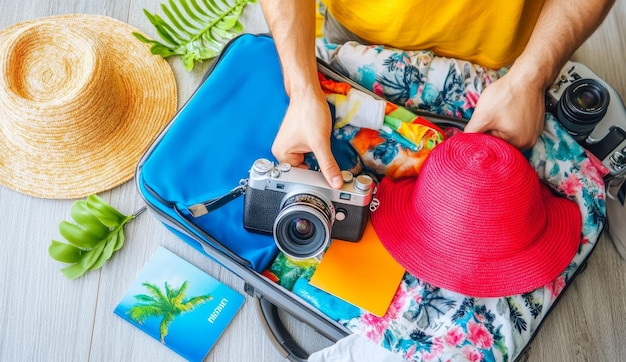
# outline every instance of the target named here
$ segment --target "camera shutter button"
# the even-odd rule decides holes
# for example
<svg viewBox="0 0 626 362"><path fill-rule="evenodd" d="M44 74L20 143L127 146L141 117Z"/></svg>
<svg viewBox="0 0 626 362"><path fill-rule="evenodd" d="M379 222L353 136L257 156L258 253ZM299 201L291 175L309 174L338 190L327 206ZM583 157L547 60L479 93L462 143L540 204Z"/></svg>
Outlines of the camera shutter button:
<svg viewBox="0 0 626 362"><path fill-rule="evenodd" d="M344 183L350 183L352 182L354 178L353 174L350 171L344 170L341 171L342 178Z"/></svg>
<svg viewBox="0 0 626 362"><path fill-rule="evenodd" d="M280 163L275 167L281 172L286 172L290 171L292 166L288 163L286 163L282 162L284 163Z"/></svg>
<svg viewBox="0 0 626 362"><path fill-rule="evenodd" d="M372 189L374 183L373 179L369 176L365 175L360 175L356 177L354 186L355 188L356 189L360 191L367 192Z"/></svg>
<svg viewBox="0 0 626 362"><path fill-rule="evenodd" d="M279 178L281 173L281 171L279 169L275 168L273 168L270 173L270 177L273 178Z"/></svg>

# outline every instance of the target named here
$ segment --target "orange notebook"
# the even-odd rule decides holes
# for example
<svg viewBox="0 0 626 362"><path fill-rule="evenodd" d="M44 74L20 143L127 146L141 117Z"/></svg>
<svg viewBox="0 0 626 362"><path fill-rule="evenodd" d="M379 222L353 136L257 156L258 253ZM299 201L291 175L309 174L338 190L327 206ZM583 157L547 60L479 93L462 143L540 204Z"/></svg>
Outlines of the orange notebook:
<svg viewBox="0 0 626 362"><path fill-rule="evenodd" d="M323 256L319 265L310 280L311 284L343 300L361 308L381 318L386 312L400 283L405 271L390 255L381 243L370 222L366 227L363 237L359 242L351 242L339 240L333 240Z"/></svg>

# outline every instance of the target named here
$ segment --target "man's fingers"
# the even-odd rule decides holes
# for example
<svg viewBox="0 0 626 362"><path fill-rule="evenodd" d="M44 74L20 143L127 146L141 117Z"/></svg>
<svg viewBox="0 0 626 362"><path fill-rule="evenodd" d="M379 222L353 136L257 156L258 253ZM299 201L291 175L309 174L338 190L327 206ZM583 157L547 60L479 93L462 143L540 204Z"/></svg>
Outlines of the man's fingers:
<svg viewBox="0 0 626 362"><path fill-rule="evenodd" d="M473 116L467 124L464 129L464 132L471 133L486 133L491 130L489 126L489 123L478 117L474 116Z"/></svg>
<svg viewBox="0 0 626 362"><path fill-rule="evenodd" d="M333 188L337 189L342 187L343 183L343 179L341 175L341 171L339 168L337 163L331 153L330 148L326 149L320 150L314 153L321 171L327 181Z"/></svg>
<svg viewBox="0 0 626 362"><path fill-rule="evenodd" d="M297 166L301 165L304 161L304 154L298 153L284 153L279 155L275 154L276 157L278 161L284 163L288 163L293 166Z"/></svg>
<svg viewBox="0 0 626 362"><path fill-rule="evenodd" d="M507 130L503 130L496 128L492 128L485 124L476 122L475 124L470 121L465 128L465 132L470 133L484 133L489 134L502 139L508 142L508 143L522 151L531 148L536 143L536 138L522 138L519 134L515 133L511 133Z"/></svg>

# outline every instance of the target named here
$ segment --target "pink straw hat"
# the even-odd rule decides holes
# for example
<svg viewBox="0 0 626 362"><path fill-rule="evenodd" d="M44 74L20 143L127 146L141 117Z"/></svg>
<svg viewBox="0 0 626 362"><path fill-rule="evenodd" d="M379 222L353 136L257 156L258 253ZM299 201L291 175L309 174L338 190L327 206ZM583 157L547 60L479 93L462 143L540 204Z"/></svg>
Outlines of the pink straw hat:
<svg viewBox="0 0 626 362"><path fill-rule="evenodd" d="M419 177L402 179L396 181L386 178L379 184L377 195L381 205L372 215L372 223L383 244L390 253L409 273L437 287L476 297L497 297L521 294L539 288L558 277L572 260L579 246L582 226L581 216L578 206L570 200L554 195L548 187L540 181L535 171L520 152L503 140L490 135L475 133L463 133L454 136L437 146L426 161Z"/></svg>

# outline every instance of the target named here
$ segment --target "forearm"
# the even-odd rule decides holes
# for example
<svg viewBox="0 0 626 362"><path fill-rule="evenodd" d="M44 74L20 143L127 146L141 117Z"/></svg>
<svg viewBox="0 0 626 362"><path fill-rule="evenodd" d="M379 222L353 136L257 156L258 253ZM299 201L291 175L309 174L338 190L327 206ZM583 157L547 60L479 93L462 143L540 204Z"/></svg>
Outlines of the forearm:
<svg viewBox="0 0 626 362"><path fill-rule="evenodd" d="M316 5L314 0L261 0L261 5L279 54L284 75L286 91L290 96L297 92L305 92L313 87L318 87L317 68L315 53L315 17Z"/></svg>
<svg viewBox="0 0 626 362"><path fill-rule="evenodd" d="M524 51L513 64L511 71L524 77L542 89L552 83L562 67L577 49L597 28L602 22L615 0L580 1L576 0L546 0L543 9L527 45Z"/></svg>
<svg viewBox="0 0 626 362"><path fill-rule="evenodd" d="M340 170L332 154L330 144L330 133L332 129L332 122L329 108L319 82L315 52L315 17L316 5L315 0L261 0L262 8L277 48L283 72L285 88L290 98L290 102L279 130L272 146L272 152L279 161L288 163L294 166L301 165L304 161L304 155L311 152L315 155L319 168L330 185L334 188L340 188L343 183Z"/></svg>
<svg viewBox="0 0 626 362"><path fill-rule="evenodd" d="M545 117L545 104L544 93L547 87L553 82L564 65L574 52L595 30L601 23L613 4L613 0L582 1L576 0L546 0L543 8L526 48L514 62L509 71L501 78L485 89L480 98L470 121L465 128L465 132L488 132L507 141L519 149L528 149L534 145L542 131Z"/></svg>

